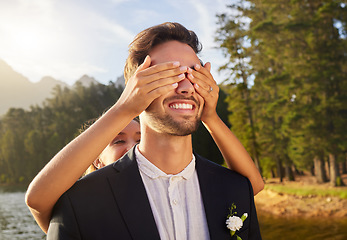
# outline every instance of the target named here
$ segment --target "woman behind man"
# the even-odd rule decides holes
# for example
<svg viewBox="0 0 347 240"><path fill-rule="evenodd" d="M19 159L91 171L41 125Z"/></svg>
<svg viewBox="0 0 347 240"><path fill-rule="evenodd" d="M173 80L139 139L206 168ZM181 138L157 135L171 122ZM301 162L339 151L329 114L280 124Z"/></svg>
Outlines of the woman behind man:
<svg viewBox="0 0 347 240"><path fill-rule="evenodd" d="M117 134L117 135L106 147L101 153L97 159L91 164L85 172L84 175L86 175L98 169L110 164L114 162L122 156L128 151L136 144L140 142L141 134L140 127L140 123L138 118L134 118L121 132Z"/></svg>
<svg viewBox="0 0 347 240"><path fill-rule="evenodd" d="M148 88L163 89L175 88L175 84L156 86L139 86L128 82L122 96L113 107L113 116L103 116L99 119L91 126L62 149L58 154L56 154L34 179L29 186L26 195L26 203L38 224L44 232L47 232L53 207L61 195L72 186L92 163L97 169L115 161L131 148L135 143L139 141L140 129L139 123L126 117L133 107L138 107L146 93L154 90ZM213 138L226 161L228 167L248 178L252 185L255 194L262 190L264 186L261 176L247 152L242 145L216 113L216 108L219 90L218 86L213 79L193 77L203 71L209 72L211 68L211 63L206 63L203 67L195 66L195 69L187 68L182 70L185 75L189 78L199 95L204 98L205 104L201 120ZM214 91L207 91L205 86L209 86Z"/></svg>

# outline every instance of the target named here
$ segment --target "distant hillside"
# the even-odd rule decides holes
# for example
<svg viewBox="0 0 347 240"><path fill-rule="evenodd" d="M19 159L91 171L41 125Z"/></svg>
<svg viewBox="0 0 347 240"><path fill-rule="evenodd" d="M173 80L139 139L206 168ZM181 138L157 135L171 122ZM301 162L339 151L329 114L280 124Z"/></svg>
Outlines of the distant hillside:
<svg viewBox="0 0 347 240"><path fill-rule="evenodd" d="M90 77L87 75L83 75L80 79L75 82L80 82L83 86L88 87L92 84L98 84L99 82L92 77Z"/></svg>
<svg viewBox="0 0 347 240"><path fill-rule="evenodd" d="M48 76L42 78L39 82L35 83L29 81L29 79L13 70L7 63L0 59L0 116L6 113L8 109L12 107L28 109L32 105L41 104L46 98L50 97L52 93L52 89L57 85L65 87L71 87L63 82ZM77 81L81 82L83 86L90 86L91 83L97 84L99 82L90 76L84 75Z"/></svg>

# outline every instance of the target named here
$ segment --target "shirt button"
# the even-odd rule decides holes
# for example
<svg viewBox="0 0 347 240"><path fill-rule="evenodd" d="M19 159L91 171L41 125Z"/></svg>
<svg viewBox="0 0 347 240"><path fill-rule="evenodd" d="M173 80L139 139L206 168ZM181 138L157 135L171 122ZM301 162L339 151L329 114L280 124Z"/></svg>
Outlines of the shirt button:
<svg viewBox="0 0 347 240"><path fill-rule="evenodd" d="M175 199L171 202L175 205L177 204L177 200Z"/></svg>

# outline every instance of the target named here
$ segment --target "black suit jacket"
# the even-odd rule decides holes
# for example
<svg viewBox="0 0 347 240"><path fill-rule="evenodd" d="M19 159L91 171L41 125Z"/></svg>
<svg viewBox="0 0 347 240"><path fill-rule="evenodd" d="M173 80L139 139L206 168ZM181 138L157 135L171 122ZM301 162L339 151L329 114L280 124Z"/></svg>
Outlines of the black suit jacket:
<svg viewBox="0 0 347 240"><path fill-rule="evenodd" d="M47 235L49 239L98 239L103 240L110 239L131 240L151 240L160 239L145 188L139 172L133 148L118 161L86 176L74 184L72 188L62 195L55 206ZM229 231L226 227L226 221L230 206L233 202L237 207L237 215L240 216L244 213L248 213L248 217L245 221L243 226L237 234L244 240L251 239L261 239L256 212L254 204L253 191L249 180L237 173L213 163L195 154L196 158L196 167L211 240L231 239Z"/></svg>

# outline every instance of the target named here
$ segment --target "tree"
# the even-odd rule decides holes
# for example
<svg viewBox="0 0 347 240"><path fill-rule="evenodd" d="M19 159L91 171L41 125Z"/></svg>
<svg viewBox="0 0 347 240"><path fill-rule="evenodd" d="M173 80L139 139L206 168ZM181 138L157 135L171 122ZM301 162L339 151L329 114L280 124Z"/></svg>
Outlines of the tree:
<svg viewBox="0 0 347 240"><path fill-rule="evenodd" d="M228 94L228 98L226 100L229 104L229 110L231 113L229 119L233 131L249 152L256 165L261 174L261 169L259 161L259 151L257 141L252 103L251 86L250 82L252 81L252 70L248 63L249 61L247 41L247 24L242 21L242 16L239 15L228 17L225 13L218 16L220 28L217 31L216 41L219 42L221 47L224 51L225 56L229 57L229 61L218 70L225 71L231 76L223 82L230 85L228 86L222 86Z"/></svg>
<svg viewBox="0 0 347 240"><path fill-rule="evenodd" d="M226 66L237 74L240 70L240 62L245 63L243 69L247 69L247 79L254 79L252 86L247 86L253 97L252 105L255 122L257 140L263 161L275 161L277 166L277 175L282 179L282 164L284 163L287 177L291 178L291 169L293 164L306 168L312 168L314 158L318 159L322 153L330 156L331 162L342 152L346 150L344 136L346 132L345 124L346 114L346 48L346 4L341 1L325 0L288 1L254 0L240 1L228 7L232 10L229 18L227 14L220 15L220 27L218 39L222 40L220 46L226 50L229 61L222 69ZM338 176L337 168L331 166L332 176ZM240 53L244 54L245 61L240 61ZM274 164L266 164L271 172ZM237 80L236 74L233 80Z"/></svg>

